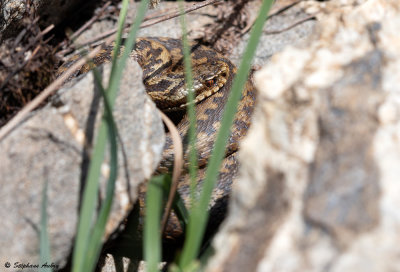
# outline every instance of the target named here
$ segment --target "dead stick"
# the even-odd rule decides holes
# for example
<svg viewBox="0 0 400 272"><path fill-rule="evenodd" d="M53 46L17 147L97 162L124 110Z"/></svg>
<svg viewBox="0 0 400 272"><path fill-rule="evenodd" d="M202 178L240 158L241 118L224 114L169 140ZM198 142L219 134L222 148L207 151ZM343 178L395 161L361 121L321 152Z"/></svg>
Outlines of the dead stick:
<svg viewBox="0 0 400 272"><path fill-rule="evenodd" d="M71 35L70 39L73 40L78 36L86 29L92 24L102 15L105 10L111 3L111 1L108 1L95 16L94 16L81 27L74 33Z"/></svg>
<svg viewBox="0 0 400 272"><path fill-rule="evenodd" d="M37 107L49 96L56 90L78 69L86 63L86 58L82 58L74 64L58 78L54 81L37 96L20 110L17 115L12 118L9 122L0 129L0 141L6 136L33 110ZM98 46L92 51L87 55L87 58L93 58L101 50L102 46ZM111 43L115 37L113 36L105 41L106 46Z"/></svg>
<svg viewBox="0 0 400 272"><path fill-rule="evenodd" d="M174 163L172 175L172 181L166 206L163 216L161 226L161 232L162 234L165 230L172 207L175 196L177 190L179 178L183 167L183 151L182 140L178 131L176 127L173 123L163 112L159 111L160 114L164 122L168 128L173 142L174 154Z"/></svg>
<svg viewBox="0 0 400 272"><path fill-rule="evenodd" d="M158 19L154 22L144 23L141 25L141 29L142 28L148 27L157 23L171 19L177 17L181 15L181 11L177 11L172 14L168 14ZM192 11L199 9L208 5L214 4L223 1L221 0L207 0L207 1L200 2L202 3L192 5L191 7L185 8L184 13L185 14ZM149 21L151 20L150 18Z"/></svg>
<svg viewBox="0 0 400 272"><path fill-rule="evenodd" d="M140 27L143 28L148 27L161 22L177 17L181 14L179 11L175 11L174 13L165 15L161 17L156 17L160 19L158 19L154 21L150 18L147 20L152 22L145 23L142 23ZM116 33L117 29L113 29L111 30L106 32L102 34L79 45L77 45L77 47L81 47L86 46L101 40L115 33ZM192 5L192 6L185 9L184 14L188 13L192 11L196 10L208 5L218 3L223 1L221 0L209 0L196 4ZM131 25L129 24L125 27L127 28Z"/></svg>
<svg viewBox="0 0 400 272"><path fill-rule="evenodd" d="M317 18L313 15L311 15L307 17L294 23L287 27L282 29L270 31L264 31L264 34L268 35L277 34L281 33L288 30L292 28L309 20L311 20Z"/></svg>

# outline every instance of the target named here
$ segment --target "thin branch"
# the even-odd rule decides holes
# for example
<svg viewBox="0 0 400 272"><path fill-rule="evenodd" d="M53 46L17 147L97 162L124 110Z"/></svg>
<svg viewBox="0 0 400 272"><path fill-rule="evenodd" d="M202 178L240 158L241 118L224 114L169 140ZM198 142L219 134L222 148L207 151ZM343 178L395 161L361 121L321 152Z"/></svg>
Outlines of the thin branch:
<svg viewBox="0 0 400 272"><path fill-rule="evenodd" d="M54 24L52 24L50 25L44 29L44 30L40 32L39 37L42 37L49 32L54 28Z"/></svg>
<svg viewBox="0 0 400 272"><path fill-rule="evenodd" d="M268 19L274 16L276 16L287 10L292 7L305 0L296 0L286 5L282 6L276 6L276 8L272 7L270 12L268 16Z"/></svg>
<svg viewBox="0 0 400 272"><path fill-rule="evenodd" d="M156 20L154 22L144 23L141 26L141 28L149 27L150 26L167 20L180 16L181 14L185 14L192 11L202 8L208 5L214 4L220 2L222 2L222 0L207 0L197 4L193 4L191 7L185 8L185 9L183 13L181 11L177 10L173 13L171 14L167 14ZM150 18L149 21L151 20Z"/></svg>
<svg viewBox="0 0 400 272"><path fill-rule="evenodd" d="M277 34L284 32L292 28L305 22L309 20L313 20L317 18L313 15L311 15L307 17L294 23L287 27L282 29L269 31L264 31L264 34L268 35Z"/></svg>
<svg viewBox="0 0 400 272"><path fill-rule="evenodd" d="M145 28L164 21L180 16L181 12L177 9L175 9L175 11L170 14L167 14L163 16L156 16L154 20L151 17L146 20L151 22L146 22L141 24L140 28ZM212 4L218 3L224 1L222 0L207 0L197 4L193 4L191 7L187 7L183 13L184 14L185 14ZM117 29L113 29L111 30L106 32L100 35L81 44L77 46L80 47L86 46L99 41L115 33L116 33ZM124 28L126 29L130 27L130 24L126 24L128 25Z"/></svg>
<svg viewBox="0 0 400 272"><path fill-rule="evenodd" d="M103 14L105 10L111 3L109 0L107 3L105 3L98 13L95 15L88 21L75 32L70 36L68 40L65 40L57 45L54 51L58 51L56 54L59 58L72 51L73 45L71 45L71 41L75 40L84 31L88 28ZM59 51L58 49L60 48L64 48L66 47L68 48Z"/></svg>
<svg viewBox="0 0 400 272"><path fill-rule="evenodd" d="M102 48L102 46L98 46L87 55L87 58L83 58L78 61L74 64L58 78L54 81L37 96L31 101L27 104L5 125L0 129L0 142L6 136L22 121L27 117L29 113L37 107L49 96L56 90L60 88L65 81L78 69L85 64L86 60L94 57ZM116 37L112 36L105 41L106 45L110 44Z"/></svg>
<svg viewBox="0 0 400 272"><path fill-rule="evenodd" d="M106 2L104 5L96 15L94 16L81 27L74 33L71 35L70 40L74 40L77 37L85 30L97 20L103 14L105 10L111 3L111 1Z"/></svg>
<svg viewBox="0 0 400 272"><path fill-rule="evenodd" d="M161 227L161 233L164 233L172 207L173 202L177 190L179 178L182 171L183 165L183 151L182 140L178 131L176 127L173 123L162 111L158 110L164 122L168 128L170 132L171 137L173 144L174 152L174 164L172 177L172 181L168 198L162 220Z"/></svg>
<svg viewBox="0 0 400 272"><path fill-rule="evenodd" d="M296 0L291 3L284 6L274 6L272 7L268 16L268 20L269 19L280 14L285 11L301 2L305 0ZM253 25L255 21L256 18L253 18L253 21L246 26L241 32L241 35L243 35L249 31Z"/></svg>
<svg viewBox="0 0 400 272"><path fill-rule="evenodd" d="M21 64L16 67L13 71L9 73L7 77L0 85L0 91L4 88L11 78L15 76L20 70L24 68L27 63L31 61L31 59L35 56L37 52L40 47L40 45L35 48L35 49L32 54L30 54L28 58ZM17 53L21 55L22 55L26 53L29 48L33 45L47 33L53 29L55 25L51 24L37 35L24 49ZM24 30L20 32L24 34L20 35L22 40L22 37L26 32Z"/></svg>

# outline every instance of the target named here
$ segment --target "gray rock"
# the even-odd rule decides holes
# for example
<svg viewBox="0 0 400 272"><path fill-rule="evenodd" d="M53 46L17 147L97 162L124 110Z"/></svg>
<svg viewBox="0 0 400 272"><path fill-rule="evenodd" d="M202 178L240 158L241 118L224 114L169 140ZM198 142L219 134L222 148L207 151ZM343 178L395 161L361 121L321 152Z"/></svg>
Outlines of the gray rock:
<svg viewBox="0 0 400 272"><path fill-rule="evenodd" d="M400 267L398 230L400 226L399 198L400 156L400 98L400 49L396 29L400 29L400 9L396 0L384 1L360 1L302 2L303 7L320 17L316 33L307 45L288 48L272 57L269 64L255 75L259 96L259 103L255 111L253 124L241 147L239 158L241 165L239 181L234 185L229 215L221 231L213 242L217 252L210 262L207 271L396 271Z"/></svg>
<svg viewBox="0 0 400 272"><path fill-rule="evenodd" d="M82 4L82 2L78 0L67 1L63 0L32 0L31 5L35 13L40 14L40 25L46 27L52 24L56 25L69 16L73 10L79 3ZM26 1L22 0L5 0L0 3L0 40L10 37L14 35L24 27L21 20L24 16L25 12L31 12L26 10Z"/></svg>
<svg viewBox="0 0 400 272"><path fill-rule="evenodd" d="M38 263L40 218L40 208L44 183L48 181L48 229L51 243L52 261L63 266L74 241L80 190L88 164L86 153L92 147L93 133L97 129L102 112L101 99L98 92L94 91L93 76L89 73L74 85L59 90L57 98L52 98L53 102L32 113L30 117L13 132L0 142L0 161L1 185L0 216L5 219L0 221L0 260L10 262ZM119 148L119 175L117 181L113 207L106 229L105 239L115 230L130 211L137 197L137 186L150 177L160 161L165 138L163 125L153 103L146 94L141 82L141 69L134 61L128 61L115 107L114 114L120 135ZM107 160L102 166L103 184L108 172ZM110 64L104 66L104 78L108 78Z"/></svg>
<svg viewBox="0 0 400 272"><path fill-rule="evenodd" d="M38 235L31 229L38 228L42 185L45 179L49 179L49 204L50 230L53 258L57 263L63 265L71 245L74 241L80 180L82 180L83 154L82 136L93 137L85 131L88 121L88 115L94 118L90 113L97 108L93 92L92 76L88 75L70 90L65 88L59 92L59 102L55 101L32 114L31 118L0 143L0 149L4 150L0 156L0 173L8 178L0 181L8 195L15 196L22 185L28 194L35 193L28 205L25 197L20 198L14 197L5 201L0 210L2 214L16 210L16 201L22 202L17 210L22 215L30 214L33 227L23 228L24 221L17 215L11 217L9 221L0 223L0 231L6 242L20 240L24 243L2 250L0 260L9 260L9 256L18 256L18 261L37 261L38 247L37 243ZM115 109L115 113L126 153L128 163L121 166L115 201L117 206L113 210L112 219L107 227L107 235L117 227L136 197L136 187L154 168L159 159L158 155L162 148L163 135L158 134L162 129L158 116L142 117L156 110L143 94L140 76L137 66L130 73L130 80L121 84L122 88ZM313 21L290 29L290 33L283 33L261 37L263 43L269 46L259 46L255 63L264 63L275 52L282 49L285 45L300 41L312 31ZM179 38L181 34L179 17L139 31L141 36L162 36ZM98 32L112 27L109 21L96 22L77 42L79 43L96 36ZM195 22L206 16L201 13L187 14L188 28L195 27ZM246 42L241 42L230 56L238 64ZM275 16L267 25L281 30L282 20ZM292 18L297 14L302 13L301 9L295 8L284 13L285 18ZM176 7L175 3L160 3L160 9ZM146 127L142 120L154 121ZM10 229L17 229L16 233L6 233ZM65 123L77 119L67 127ZM153 149L149 154L144 149ZM135 96L133 90L137 90L139 94ZM249 35L245 35L244 40L247 41ZM124 162L122 154L119 162ZM89 95L83 90L91 91ZM137 161L137 157L145 159ZM148 167L142 167L147 162ZM281 190L278 186L277 193ZM4 228L1 224L7 224ZM145 112L140 111L143 107Z"/></svg>

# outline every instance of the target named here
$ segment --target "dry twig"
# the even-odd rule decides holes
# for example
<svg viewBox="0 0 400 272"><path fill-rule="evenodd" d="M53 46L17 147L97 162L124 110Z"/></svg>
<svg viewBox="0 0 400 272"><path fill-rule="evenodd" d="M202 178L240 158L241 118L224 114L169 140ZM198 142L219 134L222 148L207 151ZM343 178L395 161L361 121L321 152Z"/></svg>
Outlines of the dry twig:
<svg viewBox="0 0 400 272"><path fill-rule="evenodd" d="M78 69L83 65L84 65L87 60L94 57L102 48L102 46L98 46L87 55L87 58L83 58L78 61L74 64L58 78L54 81L38 95L31 101L27 104L5 125L0 129L0 141L6 136L22 121L26 118L29 113L37 107L49 96L56 90L60 88L63 83ZM116 37L112 36L105 41L106 45L110 44L114 39Z"/></svg>
<svg viewBox="0 0 400 272"><path fill-rule="evenodd" d="M111 3L111 1L107 1L109 2L106 2L96 15L94 16L82 26L75 32L71 35L70 40L73 40L79 36L82 32L88 28L98 19L102 16L105 10Z"/></svg>
<svg viewBox="0 0 400 272"><path fill-rule="evenodd" d="M162 220L161 227L161 233L164 233L172 207L173 202L177 190L179 178L183 168L183 149L182 140L178 131L176 127L173 123L164 113L159 110L159 112L164 122L169 129L171 138L173 142L174 154L174 165L172 175L172 181L168 198Z"/></svg>
<svg viewBox="0 0 400 272"><path fill-rule="evenodd" d="M282 29L269 31L264 31L264 34L270 35L274 34L278 34L286 31L292 28L305 22L309 20L313 20L317 18L313 15L311 15L294 23L290 25L289 26Z"/></svg>
<svg viewBox="0 0 400 272"><path fill-rule="evenodd" d="M38 47L36 47L33 53L29 55L29 57L21 64L14 69L1 84L0 87L0 91L4 88L11 78L15 76L21 69L25 67L26 64L30 62L30 60L34 57L37 52ZM46 34L54 28L54 25L52 24L39 33L25 48L18 53L18 54L23 55L26 53L27 49L31 47L33 45ZM18 43L14 41L14 44L19 44L20 40L26 32L24 28L21 32L17 38L16 41L18 40Z"/></svg>
<svg viewBox="0 0 400 272"><path fill-rule="evenodd" d="M163 16L157 16L153 19L154 18L146 18L145 22L146 21L151 21L142 23L140 27L143 28L148 27L161 22L177 17L181 15L180 11L176 8L175 11L169 14L167 14ZM222 0L207 0L197 4L193 4L192 6L185 8L184 13L185 14L190 12L212 4L218 3L224 1ZM77 46L80 47L86 46L99 41L111 35L116 33L117 29L115 28L100 35L81 44ZM129 28L131 24L128 24L125 28L125 29Z"/></svg>
<svg viewBox="0 0 400 272"><path fill-rule="evenodd" d="M269 19L280 14L285 11L301 2L305 0L296 0L292 2L283 6L274 6L272 7L268 16L268 20ZM253 25L255 21L256 18L253 18L252 22L247 25L241 32L242 36L243 35L249 31ZM275 34L280 33L291 28L291 27L286 28L288 29L285 29L281 30L276 32L278 33L266 33L269 34ZM297 24L298 23L294 24L297 25Z"/></svg>

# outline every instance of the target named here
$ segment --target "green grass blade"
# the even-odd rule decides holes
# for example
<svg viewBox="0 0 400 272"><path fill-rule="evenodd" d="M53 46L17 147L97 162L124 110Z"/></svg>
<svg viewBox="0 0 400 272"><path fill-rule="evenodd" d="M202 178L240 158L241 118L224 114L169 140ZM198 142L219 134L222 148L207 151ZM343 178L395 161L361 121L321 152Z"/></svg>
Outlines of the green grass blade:
<svg viewBox="0 0 400 272"><path fill-rule="evenodd" d="M129 4L129 1L124 1L123 0L121 9L118 23L118 27L116 35L115 44L113 50L112 67L110 78L113 78L116 70L118 57L114 57L119 55L122 38L123 31Z"/></svg>
<svg viewBox="0 0 400 272"><path fill-rule="evenodd" d="M98 185L98 181L100 177L100 167L103 161L106 142L107 140L107 126L103 123L100 127L96 143L90 164L89 171L85 186L79 220L78 226L78 230L75 242L75 248L73 254L73 267L72 271L82 271L83 265L87 250L92 223L97 201Z"/></svg>
<svg viewBox="0 0 400 272"><path fill-rule="evenodd" d="M112 113L112 109L108 98L104 89L101 84L101 78L96 68L93 72L98 88L100 91L103 98L105 111L104 118L106 121L108 129L108 136L110 143L110 171L108 181L107 180L106 196L100 210L99 215L95 224L87 246L87 255L83 267L83 271L93 271L99 256L106 224L112 205L115 188L115 183L118 173L118 165L117 146L118 132Z"/></svg>
<svg viewBox="0 0 400 272"><path fill-rule="evenodd" d="M197 201L195 199L195 190L196 184L198 163L197 163L196 140L196 115L194 103L194 94L192 91L188 91L187 98L188 104L187 111L189 119L189 128L188 132L190 149L189 150L189 172L191 184L191 202ZM182 37L184 60L185 78L185 82L187 90L193 90L193 82L192 65L189 42L188 41L186 25L185 19L184 12L183 0L179 0L179 7L181 13L180 18L182 33Z"/></svg>
<svg viewBox="0 0 400 272"><path fill-rule="evenodd" d="M110 79L108 87L108 96L111 102L114 101L117 92L115 91L118 89L121 77L127 60L131 52L134 47L134 43L136 39L136 35L140 27L140 24L144 18L149 4L149 0L142 0L136 13L135 22L130 31L124 45L125 49L122 54L121 58L116 62L115 68L113 67L112 77Z"/></svg>
<svg viewBox="0 0 400 272"><path fill-rule="evenodd" d="M163 184L165 181L165 175L161 175L152 178L148 184L146 196L146 213L144 225L144 256L146 263L146 271L153 272L158 271L158 266L161 261L161 246L160 223L162 211L163 195Z"/></svg>
<svg viewBox="0 0 400 272"><path fill-rule="evenodd" d="M98 131L98 135L96 141L89 168L83 195L77 234L75 242L75 248L73 254L73 260L72 271L84 271L83 269L89 243L91 228L97 202L98 183L100 176L100 171L101 165L104 159L105 147L107 142L108 130L107 123L103 120ZM107 89L107 94L110 106L112 108L116 98L120 79L122 75L122 71L127 57L118 61L113 61L116 68L112 68L111 76L109 81L109 85ZM130 35L135 36L137 31L144 16L148 4L148 0L144 0L140 5L136 19L131 31ZM119 22L119 28L123 27L124 17L126 14L126 10L121 10L121 14ZM127 9L128 0L124 0L123 8ZM122 33L122 30L120 29L118 33ZM119 40L116 44L120 44Z"/></svg>
<svg viewBox="0 0 400 272"><path fill-rule="evenodd" d="M221 162L225 154L225 148L230 132L230 128L233 122L239 100L240 100L242 90L247 80L251 66L251 62L254 56L260 36L261 36L264 23L266 21L272 0L264 0L261 7L260 12L252 29L249 42L242 58L241 63L236 76L233 82L230 95L225 108L220 128L211 157L209 161L203 186L198 205L193 208L191 214L188 226L187 237L179 264L183 271L194 261L198 254L201 244L205 228L208 218L208 212L207 210L211 195L213 189L217 178Z"/></svg>
<svg viewBox="0 0 400 272"><path fill-rule="evenodd" d="M48 201L47 194L48 182L46 179L44 186L42 194L41 212L40 235L39 240L40 238L40 254L39 271L42 272L52 272L51 268L42 267L43 264L49 264L49 263L51 259L50 249L50 245L47 228L48 217L47 216L47 205Z"/></svg>
<svg viewBox="0 0 400 272"><path fill-rule="evenodd" d="M173 208L179 220L185 225L182 226L184 230L185 229L189 221L189 211L187 210L183 200L179 194L176 194L173 205Z"/></svg>
<svg viewBox="0 0 400 272"><path fill-rule="evenodd" d="M186 225L188 224L189 218L189 214L188 210L187 210L183 200L180 195L181 194L175 194L172 207L176 214L181 224L183 229L185 229ZM163 189L164 189L164 195L168 196L171 187L172 179L170 175L166 175L166 176ZM167 197L166 198L167 201Z"/></svg>

